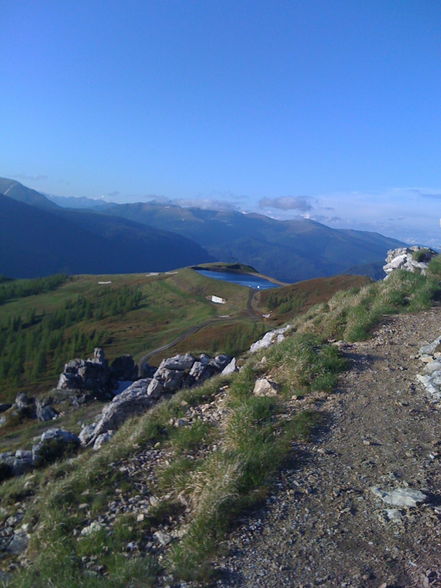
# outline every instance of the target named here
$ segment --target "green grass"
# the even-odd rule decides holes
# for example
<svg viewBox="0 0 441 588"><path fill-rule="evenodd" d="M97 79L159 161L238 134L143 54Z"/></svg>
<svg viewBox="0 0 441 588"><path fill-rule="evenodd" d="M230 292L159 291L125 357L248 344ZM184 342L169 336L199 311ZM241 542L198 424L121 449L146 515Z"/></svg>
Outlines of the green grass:
<svg viewBox="0 0 441 588"><path fill-rule="evenodd" d="M214 434L213 426L209 423L198 420L190 426L186 426L178 428L170 434L170 443L172 447L176 452L181 453L188 451L195 450L205 443L207 443L213 438Z"/></svg>
<svg viewBox="0 0 441 588"><path fill-rule="evenodd" d="M440 283L441 263L438 256L431 261L428 277L402 270L394 271L387 280L373 283L362 288L356 293L349 291L336 293L325 305L320 305L312 308L303 316L295 320L294 324L300 331L320 333L323 337L356 341L368 338L374 328L386 315L407 312L417 312L428 308L441 299L441 287Z"/></svg>
<svg viewBox="0 0 441 588"><path fill-rule="evenodd" d="M180 456L175 458L172 462L165 467L157 471L157 485L160 491L182 491L189 487L190 473L195 470L198 464L194 460L187 457Z"/></svg>
<svg viewBox="0 0 441 588"><path fill-rule="evenodd" d="M336 385L339 373L346 369L347 364L335 347L325 343L323 338L317 335L306 333L287 338L280 344L269 349L265 355L266 359L265 370L271 372L289 395L297 395L306 393L310 390L318 390L326 392L330 392Z"/></svg>
<svg viewBox="0 0 441 588"><path fill-rule="evenodd" d="M362 287L370 283L370 279L363 276L343 275L326 278L319 278L300 282L279 288L263 291L258 294L259 307L265 312L270 312L273 319L280 322L292 320L293 316L303 314L311 307L329 300L337 291L346 291L350 289L358 290Z"/></svg>
<svg viewBox="0 0 441 588"><path fill-rule="evenodd" d="M286 421L278 417L286 407L283 397L254 397L252 392L258 372L250 362L233 380L230 387L228 407L230 411L220 450L213 452L195 468L185 463L185 484L193 489L189 499L194 505L191 521L186 536L169 551L168 568L180 579L208 582L212 574L210 562L219 545L240 514L257 505L266 497L274 476L284 462L292 453L294 440L309 440L316 427L320 425L323 417L315 412L302 412L293 414ZM308 375L302 379L303 391L328 388L335 382L335 374L345 368L334 347L321 343L316 337L308 338L300 335L292 338L273 348L267 360L272 373L295 360L294 349L300 356L296 369L299 375L308 366ZM328 373L331 377L324 385L318 381Z"/></svg>

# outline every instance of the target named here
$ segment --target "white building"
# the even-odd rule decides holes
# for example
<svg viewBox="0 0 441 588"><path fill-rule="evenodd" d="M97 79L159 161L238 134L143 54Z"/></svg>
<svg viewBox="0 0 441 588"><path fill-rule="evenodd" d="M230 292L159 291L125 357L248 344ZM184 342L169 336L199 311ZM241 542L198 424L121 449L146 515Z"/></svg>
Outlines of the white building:
<svg viewBox="0 0 441 588"><path fill-rule="evenodd" d="M225 304L226 302L227 301L223 298L213 295L212 296L211 294L210 299L213 303L221 304Z"/></svg>

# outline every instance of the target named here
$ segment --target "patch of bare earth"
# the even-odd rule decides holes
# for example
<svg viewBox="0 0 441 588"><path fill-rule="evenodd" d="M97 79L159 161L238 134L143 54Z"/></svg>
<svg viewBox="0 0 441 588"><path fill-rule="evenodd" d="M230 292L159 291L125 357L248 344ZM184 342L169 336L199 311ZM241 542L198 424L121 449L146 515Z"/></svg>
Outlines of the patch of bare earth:
<svg viewBox="0 0 441 588"><path fill-rule="evenodd" d="M297 447L299 459L281 473L275 491L261 510L243 520L228 542L225 556L215 563L222 575L217 586L278 587L340 586L353 587L420 587L441 586L441 407L431 402L416 380L416 374L422 370L422 364L416 357L419 347L441 335L441 308L415 314L388 317L370 340L346 346L342 349L352 363L351 369L342 376L339 388L332 397L316 397L314 407L329 413L331 427L313 443ZM429 501L413 508L388 506L370 490L373 485L386 490L408 487L420 490L428 496ZM390 520L386 509L394 509L397 520Z"/></svg>

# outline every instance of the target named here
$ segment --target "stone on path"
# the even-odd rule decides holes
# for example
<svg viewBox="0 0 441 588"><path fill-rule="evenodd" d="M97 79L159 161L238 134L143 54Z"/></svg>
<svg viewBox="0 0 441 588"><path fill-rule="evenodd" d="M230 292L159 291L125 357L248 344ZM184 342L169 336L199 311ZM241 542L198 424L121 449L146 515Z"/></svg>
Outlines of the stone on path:
<svg viewBox="0 0 441 588"><path fill-rule="evenodd" d="M427 496L419 490L410 488L398 488L391 491L385 491L378 487L371 487L371 491L384 502L391 505L396 506L415 507L419 504L424 502L427 500Z"/></svg>

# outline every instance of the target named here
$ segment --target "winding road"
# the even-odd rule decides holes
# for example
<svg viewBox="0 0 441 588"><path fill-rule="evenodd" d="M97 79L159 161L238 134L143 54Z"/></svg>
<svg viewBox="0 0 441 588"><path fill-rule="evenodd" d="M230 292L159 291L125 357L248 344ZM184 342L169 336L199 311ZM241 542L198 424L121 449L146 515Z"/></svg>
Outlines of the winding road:
<svg viewBox="0 0 441 588"><path fill-rule="evenodd" d="M217 318L210 319L198 325L188 328L170 342L152 350L142 356L139 361L138 375L142 378L145 364L150 358L159 353L173 347L195 333L212 324L223 321L226 321L225 317L215 317ZM255 310L253 304L255 296L259 291L251 289L248 296L246 311L250 318L256 321L262 318L261 314ZM237 319L239 317L235 317L232 321Z"/></svg>

